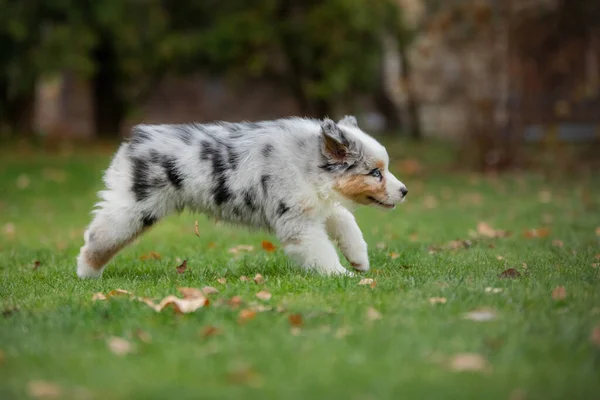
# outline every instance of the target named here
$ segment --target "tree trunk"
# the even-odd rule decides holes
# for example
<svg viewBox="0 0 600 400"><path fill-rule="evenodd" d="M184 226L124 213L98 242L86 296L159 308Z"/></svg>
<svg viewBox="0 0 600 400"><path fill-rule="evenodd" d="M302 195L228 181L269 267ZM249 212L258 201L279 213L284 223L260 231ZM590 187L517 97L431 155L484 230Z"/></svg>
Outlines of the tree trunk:
<svg viewBox="0 0 600 400"><path fill-rule="evenodd" d="M399 52L401 65L402 77L404 83L406 87L406 92L407 98L406 105L405 128L413 140L422 140L422 132L419 114L419 107L418 102L415 97L414 91L412 87L411 74L411 66L406 51L406 47L404 43L399 43Z"/></svg>
<svg viewBox="0 0 600 400"><path fill-rule="evenodd" d="M29 135L33 133L34 102L35 102L35 91L33 87L29 88L25 91L11 98L8 94L8 85L4 85L0 81L0 128L6 128L10 135Z"/></svg>
<svg viewBox="0 0 600 400"><path fill-rule="evenodd" d="M94 128L95 134L99 137L112 138L120 136L120 129L126 115L127 109L127 103L120 91L120 75L118 69L116 52L109 39L103 38L94 51L93 56L98 69L92 79L92 88L94 108Z"/></svg>

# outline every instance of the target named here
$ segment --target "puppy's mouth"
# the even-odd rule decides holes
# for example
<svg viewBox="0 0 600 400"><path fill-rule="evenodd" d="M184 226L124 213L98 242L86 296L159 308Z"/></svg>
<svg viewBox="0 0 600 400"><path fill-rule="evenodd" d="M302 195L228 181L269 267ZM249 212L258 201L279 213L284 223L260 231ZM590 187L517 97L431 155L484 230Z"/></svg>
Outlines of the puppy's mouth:
<svg viewBox="0 0 600 400"><path fill-rule="evenodd" d="M387 209L391 209L395 208L396 205L394 204L390 204L382 202L378 200L373 197L369 196L367 196L367 199L371 201L372 203L376 205Z"/></svg>

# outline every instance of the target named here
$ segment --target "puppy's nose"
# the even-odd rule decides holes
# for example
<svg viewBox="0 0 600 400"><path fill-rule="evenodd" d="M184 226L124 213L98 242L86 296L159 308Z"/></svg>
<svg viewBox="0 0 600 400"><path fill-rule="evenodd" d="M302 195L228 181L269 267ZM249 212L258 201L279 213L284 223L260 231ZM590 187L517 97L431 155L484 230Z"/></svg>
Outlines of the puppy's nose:
<svg viewBox="0 0 600 400"><path fill-rule="evenodd" d="M401 194L402 192L403 197L406 197L408 192L407 188L406 187L402 187L400 190Z"/></svg>

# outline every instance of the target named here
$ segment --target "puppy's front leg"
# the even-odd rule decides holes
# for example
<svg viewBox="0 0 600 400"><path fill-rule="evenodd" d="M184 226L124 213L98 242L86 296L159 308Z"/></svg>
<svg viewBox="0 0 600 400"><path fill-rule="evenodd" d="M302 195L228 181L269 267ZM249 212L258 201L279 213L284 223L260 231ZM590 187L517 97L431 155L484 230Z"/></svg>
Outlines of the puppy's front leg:
<svg viewBox="0 0 600 400"><path fill-rule="evenodd" d="M324 226L315 223L307 226L297 226L287 225L278 230L277 234L284 246L284 249L287 255L306 269L312 269L327 275L353 275L350 271L346 270L341 264L334 246L329 239Z"/></svg>
<svg viewBox="0 0 600 400"><path fill-rule="evenodd" d="M344 207L337 206L327 220L326 224L329 235L338 242L341 251L354 268L359 271L366 271L370 268L367 250L367 245L352 213Z"/></svg>

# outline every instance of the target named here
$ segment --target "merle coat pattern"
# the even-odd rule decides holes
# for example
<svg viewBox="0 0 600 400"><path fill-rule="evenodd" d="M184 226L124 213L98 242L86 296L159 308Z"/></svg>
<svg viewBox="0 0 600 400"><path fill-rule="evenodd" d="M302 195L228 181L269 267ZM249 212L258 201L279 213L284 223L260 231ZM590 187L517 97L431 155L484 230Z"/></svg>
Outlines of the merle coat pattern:
<svg viewBox="0 0 600 400"><path fill-rule="evenodd" d="M302 266L327 274L349 274L340 262L330 239L336 240L345 256L356 270L364 271L369 268L366 244L350 210L358 204L368 204L391 209L406 196L407 188L388 171L389 159L384 147L358 128L355 117L346 117L340 121L293 118L261 122L164 125L140 125L135 127L129 140L120 146L104 176L106 189L99 193L101 200L94 211L95 216L84 235L85 243L78 257L78 276L83 277L99 277L107 262L122 248L165 216L185 209L210 215L222 220L267 230L275 233L289 256Z"/></svg>

